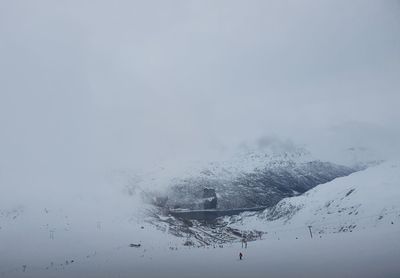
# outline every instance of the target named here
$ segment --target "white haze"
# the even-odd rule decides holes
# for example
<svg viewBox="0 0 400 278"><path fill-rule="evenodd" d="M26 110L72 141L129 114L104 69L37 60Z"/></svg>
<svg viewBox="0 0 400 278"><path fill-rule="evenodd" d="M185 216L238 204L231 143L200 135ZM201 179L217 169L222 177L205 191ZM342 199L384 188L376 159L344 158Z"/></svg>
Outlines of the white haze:
<svg viewBox="0 0 400 278"><path fill-rule="evenodd" d="M57 190L75 185L83 190L95 181L86 180L87 174L99 169L122 168L149 170L155 165L170 164L180 167L187 160L212 160L245 144L253 144L265 138L280 138L305 146L321 158L341 162L341 152L350 147L366 148L381 158L389 158L399 153L400 120L400 3L395 1L63 1L2 1L0 7L0 188L19 188L20 192L44 186ZM39 190L38 195L47 196L45 192Z"/></svg>
<svg viewBox="0 0 400 278"><path fill-rule="evenodd" d="M383 233L371 231L333 236L319 241L265 241L250 246L241 265L236 263L237 244L218 249L182 249L185 238L178 238L143 221L143 212L150 207L139 202L140 196L131 196L121 189L128 181L107 174L113 169L129 169L128 173L144 172L151 181L149 191L158 186L155 173L166 164L178 177L192 161L210 161L224 158L247 146L293 149L296 145L304 146L320 159L341 163L359 155L366 159L394 159L400 155L400 2L363 0L345 1L190 0L148 1L120 0L0 0L0 277L99 277L106 276L141 277L213 276L217 274L265 276L333 277L337 274L371 277L386 273L396 277L399 243L394 244L399 230L397 218ZM391 169L376 176L381 181L396 170ZM365 193L373 199L381 190L372 190ZM143 248L130 248L129 243L141 243Z"/></svg>

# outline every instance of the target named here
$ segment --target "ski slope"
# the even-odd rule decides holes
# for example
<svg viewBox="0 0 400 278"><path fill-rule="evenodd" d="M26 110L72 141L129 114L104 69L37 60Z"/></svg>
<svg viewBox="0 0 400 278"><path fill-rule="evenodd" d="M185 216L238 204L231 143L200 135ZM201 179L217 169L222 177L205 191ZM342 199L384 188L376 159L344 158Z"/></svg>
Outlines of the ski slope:
<svg viewBox="0 0 400 278"><path fill-rule="evenodd" d="M316 236L323 236L328 233L351 232L380 227L391 229L393 225L398 225L400 221L400 162L386 162L362 171L354 173L347 177L339 178L325 184L320 185L300 196L284 199L275 206L266 210L260 215L242 217L239 222L232 225L237 227L244 226L248 229L258 229L268 233L266 236L274 236L305 237L309 236L309 225Z"/></svg>
<svg viewBox="0 0 400 278"><path fill-rule="evenodd" d="M74 191L59 196L53 195L53 199L19 199L24 202L17 207L3 197L0 218L0 277L196 277L399 277L400 238L399 185L400 180L399 163L388 162L357 173L320 185L303 195L282 200L276 207L265 211L260 215L243 215L230 224L245 229L258 229L266 232L261 240L249 242L247 249L242 249L239 241L221 246L217 245L199 248L182 246L186 238L173 237L166 230L161 230L143 222L142 213L146 208L125 195L118 195L118 191L101 188L89 198L87 194L78 194ZM308 225L313 226L313 239L309 235ZM238 252L244 252L244 261L239 261ZM140 244L140 247L130 247L130 244Z"/></svg>
<svg viewBox="0 0 400 278"><path fill-rule="evenodd" d="M400 253L399 226L392 230L372 230L349 233L331 234L324 238L306 239L274 239L250 242L247 249L242 249L238 243L222 248L184 248L178 245L175 249L157 248L156 244L152 243L144 249L123 247L100 251L93 253L87 258L81 258L74 263L62 266L56 261L54 265L42 266L37 261L34 265L31 260L24 271L22 266L3 273L3 277L164 277L305 277L394 277L398 277L400 270L398 260ZM238 256L238 252L243 252L245 260L239 261ZM39 254L41 250L32 250L32 256Z"/></svg>

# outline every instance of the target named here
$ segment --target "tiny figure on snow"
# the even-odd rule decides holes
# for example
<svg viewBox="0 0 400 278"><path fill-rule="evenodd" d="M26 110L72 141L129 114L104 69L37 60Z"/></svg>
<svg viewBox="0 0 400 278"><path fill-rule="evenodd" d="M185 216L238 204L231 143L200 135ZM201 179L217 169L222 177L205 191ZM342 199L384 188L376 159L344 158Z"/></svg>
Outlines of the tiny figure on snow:
<svg viewBox="0 0 400 278"><path fill-rule="evenodd" d="M240 260L242 260L243 255L240 251L239 256Z"/></svg>

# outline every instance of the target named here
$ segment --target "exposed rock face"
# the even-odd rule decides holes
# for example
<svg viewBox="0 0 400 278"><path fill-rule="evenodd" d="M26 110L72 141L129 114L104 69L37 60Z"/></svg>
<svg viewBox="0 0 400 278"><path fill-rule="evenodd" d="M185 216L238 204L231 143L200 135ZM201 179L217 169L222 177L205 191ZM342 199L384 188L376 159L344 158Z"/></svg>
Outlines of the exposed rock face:
<svg viewBox="0 0 400 278"><path fill-rule="evenodd" d="M299 195L320 184L328 182L338 177L346 176L356 171L351 168L327 162L318 161L302 162L303 163L285 163L268 167L268 165L263 169L257 169L248 173L242 173L231 178L214 175L201 175L187 179L171 187L168 196L168 200L165 205L172 208L199 209L214 209L216 208L224 210L228 209L247 208L263 206L269 207L274 205L284 198Z"/></svg>
<svg viewBox="0 0 400 278"><path fill-rule="evenodd" d="M367 166L363 165L348 167L315 159L308 151L303 148L285 144L278 144L267 147L251 148L244 148L229 157L225 157L220 160L197 163L188 163L178 170L174 167L160 167L151 172L138 175L128 176L127 187L130 191L140 192L145 201L168 211L172 209L185 210L201 210L205 209L234 210L265 207L270 207L276 204L283 198L299 195L320 184L328 182L336 178L348 175Z"/></svg>

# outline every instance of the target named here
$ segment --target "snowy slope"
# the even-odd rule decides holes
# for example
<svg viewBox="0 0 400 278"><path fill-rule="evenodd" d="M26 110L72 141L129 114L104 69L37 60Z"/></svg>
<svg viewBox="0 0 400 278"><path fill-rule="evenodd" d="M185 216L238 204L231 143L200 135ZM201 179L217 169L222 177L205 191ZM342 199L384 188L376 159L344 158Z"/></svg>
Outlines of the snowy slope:
<svg viewBox="0 0 400 278"><path fill-rule="evenodd" d="M301 194L317 185L351 173L359 169L318 160L303 148L293 148L289 150L283 149L250 149L242 150L223 160L200 164L189 164L184 167L188 171L182 171L179 175L167 168L162 168L148 175L126 177L131 181L130 191L143 191L150 201L156 196L161 197L167 201L162 206L170 208L203 209L203 200L200 200L203 194L203 190L206 188L215 190L218 200L216 209L231 209L268 206L274 205L283 198ZM154 189L162 187L165 189L157 193L149 192L148 188Z"/></svg>
<svg viewBox="0 0 400 278"><path fill-rule="evenodd" d="M118 190L99 187L97 193L91 193L72 190L50 195L51 199L34 197L30 202L28 197L33 193L28 191L26 196L1 196L0 228L0 277L195 277L393 277L398 277L400 270L398 263L400 244L398 237L400 231L399 204L399 163L386 163L318 186L302 196L282 200L275 208L265 211L262 215L245 217L230 225L246 229L261 229L267 232L260 241L250 242L248 249L242 249L239 242L201 248L183 247L185 239L174 237L166 230L158 230L140 220L143 208L132 202L132 198ZM355 226L351 232L339 232L341 227ZM307 227L313 224L314 238L310 239ZM238 251L244 252L244 261L238 261ZM132 243L141 243L140 247L128 247Z"/></svg>
<svg viewBox="0 0 400 278"><path fill-rule="evenodd" d="M312 226L313 235L321 236L327 233L350 232L384 226L388 228L400 222L400 162L385 162L380 165L372 167L362 171L354 173L347 177L339 178L325 184L320 185L300 196L283 199L275 206L259 214L248 217L244 214L230 221L239 221L231 226L238 227L244 226L249 229L257 229L268 232L268 236L283 236L287 235L291 237L309 236L308 226Z"/></svg>
<svg viewBox="0 0 400 278"><path fill-rule="evenodd" d="M288 277L312 277L361 277L365 278L382 277L393 278L398 277L400 270L398 260L400 253L400 242L398 238L400 227L397 222L388 229L381 227L359 231L355 233L344 233L328 234L321 238L280 238L264 237L262 241L250 242L247 249L242 249L240 243L204 248L184 247L176 242L171 242L167 234L149 230L147 226L140 232L116 222L112 230L100 231L90 230L88 235L82 235L72 241L65 237L56 236L54 240L45 239L36 234L18 232L17 238L21 238L23 242L15 242L15 237L8 237L9 241L1 240L8 248L1 251L0 277L34 277L94 277L98 278L109 277L211 277ZM125 243L133 238L141 238L142 248L129 248ZM239 261L238 252L244 252L244 261ZM97 240L91 238L96 236Z"/></svg>
<svg viewBox="0 0 400 278"><path fill-rule="evenodd" d="M130 253L132 259L143 261L150 260L146 252L151 248L156 254L160 250L167 250L183 244L183 240L161 231L143 221L143 211L147 208L137 197L128 195L118 188L110 187L105 184L94 184L89 191L76 186L59 188L37 187L21 192L15 189L10 189L0 196L0 277L43 277L47 275L54 278L71 269L75 270L83 267L96 268L104 264L104 258L110 258L117 252L124 250ZM141 247L130 247L130 244L141 244Z"/></svg>

